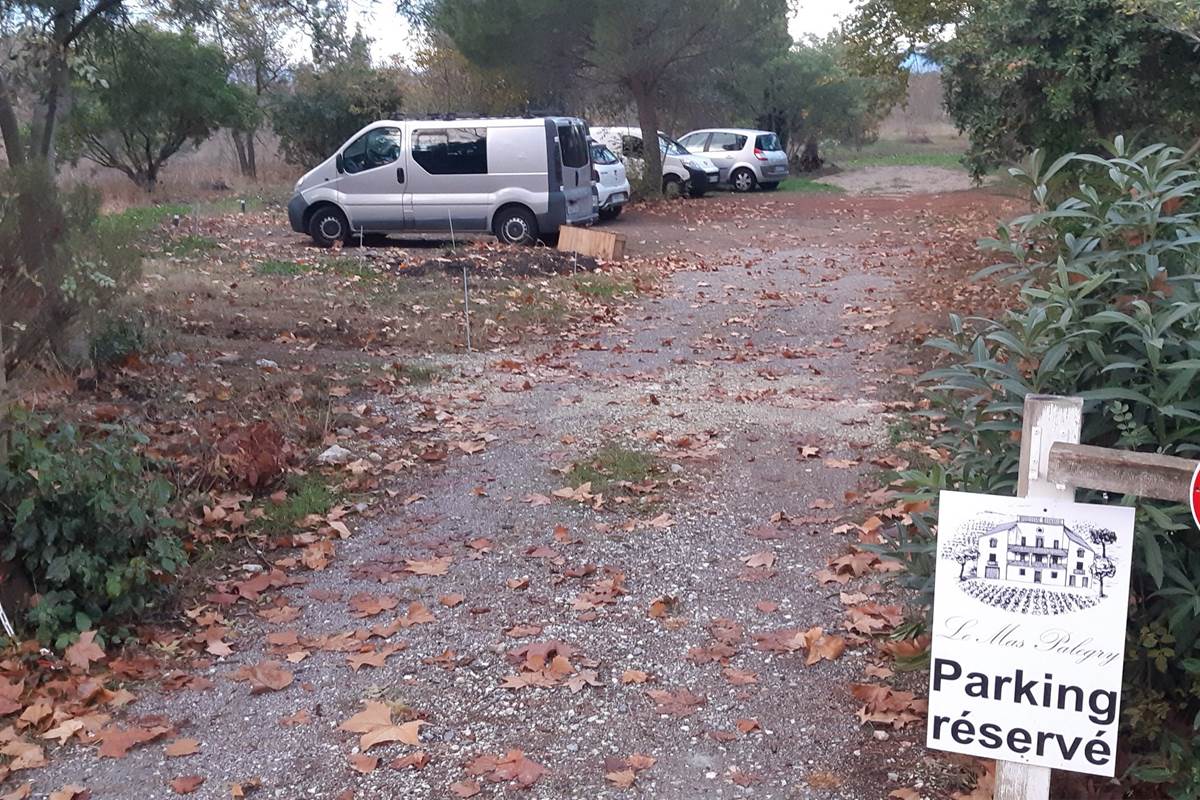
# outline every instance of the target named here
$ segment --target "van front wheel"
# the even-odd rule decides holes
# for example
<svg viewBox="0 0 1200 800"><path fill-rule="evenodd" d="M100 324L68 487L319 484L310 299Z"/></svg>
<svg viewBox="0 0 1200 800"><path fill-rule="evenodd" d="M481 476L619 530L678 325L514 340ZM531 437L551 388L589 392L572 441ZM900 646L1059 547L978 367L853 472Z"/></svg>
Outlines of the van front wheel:
<svg viewBox="0 0 1200 800"><path fill-rule="evenodd" d="M494 219L493 231L498 240L507 244L518 244L527 245L532 244L538 239L538 228L536 220L532 213L522 207L511 206L501 210Z"/></svg>
<svg viewBox="0 0 1200 800"><path fill-rule="evenodd" d="M685 190L684 182L678 178L673 176L667 176L663 182L663 194L666 199L676 199L682 196Z"/></svg>
<svg viewBox="0 0 1200 800"><path fill-rule="evenodd" d="M346 219L340 210L332 206L327 206L315 212L309 221L308 232L318 246L328 248L339 242L344 242L348 240L349 225Z"/></svg>

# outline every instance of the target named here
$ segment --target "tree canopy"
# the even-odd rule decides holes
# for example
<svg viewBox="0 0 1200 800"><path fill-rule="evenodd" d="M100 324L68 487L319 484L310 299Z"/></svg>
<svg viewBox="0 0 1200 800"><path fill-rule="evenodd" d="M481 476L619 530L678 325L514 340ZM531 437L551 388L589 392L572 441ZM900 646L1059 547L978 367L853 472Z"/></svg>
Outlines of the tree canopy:
<svg viewBox="0 0 1200 800"><path fill-rule="evenodd" d="M94 48L92 55L100 81L78 87L74 107L67 121L68 143L72 151L105 167L117 169L148 191L154 191L162 166L189 141L198 144L219 127L237 124L248 111L248 97L228 81L229 67L223 55L216 47L200 44L193 36L165 31L143 23L127 34Z"/></svg>
<svg viewBox="0 0 1200 800"><path fill-rule="evenodd" d="M344 54L336 56L336 60L322 65L307 65L297 68L290 92L277 99L271 109L272 125L280 140L280 147L286 161L297 166L310 167L325 159L354 132L374 120L398 116L403 100L401 86L405 76L400 69L373 69L369 55L369 40L358 34Z"/></svg>
<svg viewBox="0 0 1200 800"><path fill-rule="evenodd" d="M1200 132L1200 52L1195 39L1197 15L1193 4L1182 0L936 0L924 4L903 0L868 0L846 27L852 60L863 71L892 76L894 85L902 84L906 57L924 51L942 66L948 114L972 142L966 161L976 175L1042 146L1054 156L1070 151L1098 151L1100 143L1124 132L1145 139L1187 144Z"/></svg>
<svg viewBox="0 0 1200 800"><path fill-rule="evenodd" d="M659 125L659 109L663 93L673 85L700 82L744 62L766 59L761 42L786 21L786 0L612 0L602 4L578 0L429 0L407 4L426 25L447 35L466 58L483 67L508 69L532 98L555 101L579 83L616 90L635 106L644 141L656 141ZM661 157L656 148L646 148L645 177L650 188L661 184Z"/></svg>

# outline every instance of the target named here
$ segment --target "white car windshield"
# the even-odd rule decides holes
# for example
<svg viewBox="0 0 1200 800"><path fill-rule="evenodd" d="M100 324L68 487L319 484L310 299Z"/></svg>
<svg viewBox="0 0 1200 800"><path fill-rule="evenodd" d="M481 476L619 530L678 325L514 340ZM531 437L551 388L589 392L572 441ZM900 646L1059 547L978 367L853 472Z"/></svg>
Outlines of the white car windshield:
<svg viewBox="0 0 1200 800"><path fill-rule="evenodd" d="M691 155L689 151L676 141L660 133L659 138L660 149L664 155L682 156Z"/></svg>
<svg viewBox="0 0 1200 800"><path fill-rule="evenodd" d="M609 148L600 143L592 142L590 146L591 156L593 163L603 165L611 165L619 163L619 159L612 152Z"/></svg>

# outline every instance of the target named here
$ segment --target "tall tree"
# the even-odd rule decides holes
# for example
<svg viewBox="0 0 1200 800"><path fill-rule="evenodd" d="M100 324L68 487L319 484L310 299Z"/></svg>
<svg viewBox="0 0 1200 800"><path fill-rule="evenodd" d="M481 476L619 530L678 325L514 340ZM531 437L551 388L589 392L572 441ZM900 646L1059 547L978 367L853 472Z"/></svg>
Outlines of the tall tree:
<svg viewBox="0 0 1200 800"><path fill-rule="evenodd" d="M701 80L718 67L727 68L742 61L766 58L760 45L764 31L786 20L787 0L609 0L603 4L582 0L413 0L401 6L416 7L421 20L447 35L468 59L484 67L509 69L534 96L548 96L582 80L620 90L635 106L644 141L656 142L662 93L672 85ZM661 187L662 173L661 154L654 146L645 148L647 185Z"/></svg>
<svg viewBox="0 0 1200 800"><path fill-rule="evenodd" d="M840 38L831 37L825 40L813 40L796 44L761 66L739 71L730 89L739 99L740 116L750 116L745 122L779 133L791 160L805 171L821 167L818 145L822 139L835 139L845 143L858 144L871 140L880 121L891 105L888 85L878 78L853 74L843 65L844 46Z"/></svg>
<svg viewBox="0 0 1200 800"><path fill-rule="evenodd" d="M86 62L75 58L76 53L98 33L108 31L126 15L126 0L0 0L0 30L5 33L6 58L0 59L0 131L8 164L18 166L29 160L42 161L52 169L55 158L55 146L60 118L67 105L72 71L85 77L91 75ZM31 99L30 110L23 124L21 118L22 96Z"/></svg>
<svg viewBox="0 0 1200 800"><path fill-rule="evenodd" d="M239 124L248 111L248 95L229 83L229 67L218 48L201 44L191 35L164 31L143 23L126 35L94 49L95 64L104 82L82 88L67 123L68 143L76 153L105 167L119 170L148 192L155 189L163 165L189 141L197 145L220 127Z"/></svg>
<svg viewBox="0 0 1200 800"><path fill-rule="evenodd" d="M280 138L280 147L288 163L308 168L325 159L354 132L369 123L381 118L393 118L399 114L403 99L402 86L407 74L398 68L376 68L371 64L368 39L357 33L347 48L327 51L331 58L339 51L346 53L330 63L298 67L290 90L272 104L270 111L273 128Z"/></svg>
<svg viewBox="0 0 1200 800"><path fill-rule="evenodd" d="M1119 133L1136 134L1141 138L1185 145L1200 135L1200 48L1143 13L1128 13L1110 0L999 0L978 7L956 28L954 38L933 50L943 67L947 109L957 125L972 140L967 160L976 175L1042 146L1053 156L1070 151L1095 151Z"/></svg>

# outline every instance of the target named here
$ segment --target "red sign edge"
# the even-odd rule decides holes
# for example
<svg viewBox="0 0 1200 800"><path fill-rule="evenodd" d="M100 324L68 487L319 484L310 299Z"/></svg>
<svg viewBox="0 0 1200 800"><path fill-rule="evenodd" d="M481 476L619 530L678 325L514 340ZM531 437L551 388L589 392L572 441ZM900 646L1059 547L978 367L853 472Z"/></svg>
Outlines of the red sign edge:
<svg viewBox="0 0 1200 800"><path fill-rule="evenodd" d="M1200 528L1200 465L1198 465L1192 477L1190 488L1191 501L1190 503L1194 521L1198 528Z"/></svg>

